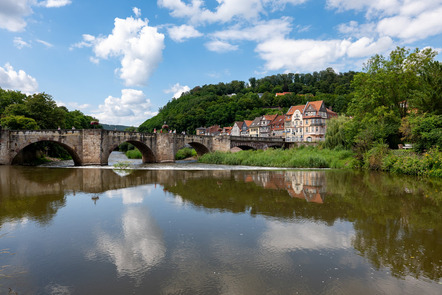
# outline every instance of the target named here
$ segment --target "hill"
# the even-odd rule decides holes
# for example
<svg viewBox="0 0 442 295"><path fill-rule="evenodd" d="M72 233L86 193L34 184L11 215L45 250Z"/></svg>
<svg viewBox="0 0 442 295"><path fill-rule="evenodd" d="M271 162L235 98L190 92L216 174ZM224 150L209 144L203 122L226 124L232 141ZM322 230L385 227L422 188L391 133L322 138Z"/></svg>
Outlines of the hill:
<svg viewBox="0 0 442 295"><path fill-rule="evenodd" d="M248 83L236 80L229 83L222 83L199 86L194 88L177 99L173 99L160 109L157 115L147 120L138 127L140 132L152 132L154 128L159 129L165 123L178 132L185 131L191 134L195 133L195 129L202 126L218 125L223 126L232 126L235 121L252 120L256 117L266 114L284 114L291 105L305 104L309 100L324 100L327 106L339 113L345 113L347 106L351 99L351 82L356 72L336 73L333 69L329 68L323 71L304 74L281 74L269 76L260 79L250 78ZM276 93L290 92L285 95L276 95Z"/></svg>

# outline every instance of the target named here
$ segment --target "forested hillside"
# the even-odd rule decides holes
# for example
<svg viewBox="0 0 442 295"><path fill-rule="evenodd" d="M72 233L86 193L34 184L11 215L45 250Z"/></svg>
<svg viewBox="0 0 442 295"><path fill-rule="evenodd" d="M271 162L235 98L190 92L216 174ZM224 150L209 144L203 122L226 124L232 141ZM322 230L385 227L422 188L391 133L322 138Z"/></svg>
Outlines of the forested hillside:
<svg viewBox="0 0 442 295"><path fill-rule="evenodd" d="M140 125L139 131L146 132L152 132L154 128L159 129L166 122L172 129L176 129L178 132L185 131L189 133L194 133L197 127L214 125L227 126L232 126L235 121L252 120L256 117L265 114L285 113L291 105L304 104L308 101L317 100L324 100L327 106L339 113L345 113L352 96L351 82L356 72L336 73L333 69L329 68L319 72L303 74L281 74L265 77L261 79L250 78L248 82L240 81L233 81L229 83L220 83L216 85L206 85L194 88L177 99L173 99L160 109L159 114ZM275 93L292 92L283 96L275 96Z"/></svg>

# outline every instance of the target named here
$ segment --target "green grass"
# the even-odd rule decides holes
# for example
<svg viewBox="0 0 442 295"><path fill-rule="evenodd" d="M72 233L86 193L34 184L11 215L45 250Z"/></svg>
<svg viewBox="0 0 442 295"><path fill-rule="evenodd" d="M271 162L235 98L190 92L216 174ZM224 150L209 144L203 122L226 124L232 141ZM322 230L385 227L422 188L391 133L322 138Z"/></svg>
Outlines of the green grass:
<svg viewBox="0 0 442 295"><path fill-rule="evenodd" d="M203 155L199 158L199 162L215 164L237 165L256 166L271 167L294 168L352 168L357 167L357 162L354 158L353 152L346 150L331 150L308 147L306 148L298 148L286 150L277 149L259 150L255 151L251 150L234 153L229 152L225 153L221 152L216 152Z"/></svg>
<svg viewBox="0 0 442 295"><path fill-rule="evenodd" d="M128 150L126 153L127 158L132 159L142 159L142 155L140 151L138 149L134 149L132 150Z"/></svg>

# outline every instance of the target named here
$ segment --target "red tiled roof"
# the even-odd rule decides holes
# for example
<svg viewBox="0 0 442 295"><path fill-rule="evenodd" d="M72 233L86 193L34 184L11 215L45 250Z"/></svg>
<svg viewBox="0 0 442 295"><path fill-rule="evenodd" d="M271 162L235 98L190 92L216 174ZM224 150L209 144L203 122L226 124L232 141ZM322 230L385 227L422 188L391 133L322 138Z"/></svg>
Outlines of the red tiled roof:
<svg viewBox="0 0 442 295"><path fill-rule="evenodd" d="M251 120L245 120L244 122L248 128L252 123L254 121Z"/></svg>
<svg viewBox="0 0 442 295"><path fill-rule="evenodd" d="M306 107L306 110L311 104L317 112L319 111L322 104L323 104L323 100L319 101L315 101L309 102L308 103Z"/></svg>
<svg viewBox="0 0 442 295"><path fill-rule="evenodd" d="M328 109L326 109L328 117L328 118L337 117L338 117L338 114L337 113L332 111Z"/></svg>
<svg viewBox="0 0 442 295"><path fill-rule="evenodd" d="M264 115L264 118L267 120L272 121L278 116L276 115Z"/></svg>
<svg viewBox="0 0 442 295"><path fill-rule="evenodd" d="M276 93L275 96L280 96L292 93L293 92L284 92L280 93Z"/></svg>
<svg viewBox="0 0 442 295"><path fill-rule="evenodd" d="M303 108L304 110L305 105L299 105L295 106L291 106L287 113L285 114L288 115L293 115L296 110L298 110L302 112Z"/></svg>

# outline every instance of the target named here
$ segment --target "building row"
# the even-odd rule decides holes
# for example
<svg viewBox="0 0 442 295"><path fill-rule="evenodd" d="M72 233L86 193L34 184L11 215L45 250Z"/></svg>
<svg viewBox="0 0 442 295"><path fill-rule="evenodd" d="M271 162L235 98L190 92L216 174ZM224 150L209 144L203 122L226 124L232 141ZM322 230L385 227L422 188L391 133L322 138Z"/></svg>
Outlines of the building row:
<svg viewBox="0 0 442 295"><path fill-rule="evenodd" d="M304 105L292 106L285 115L265 115L257 117L253 120L236 121L232 127L226 127L222 128L218 125L207 128L202 127L196 129L197 135L224 135L239 136L262 137L281 137L290 142L312 142L324 140L327 126L327 122L330 118L337 117L336 113L325 107L324 101L316 101L308 102Z"/></svg>

